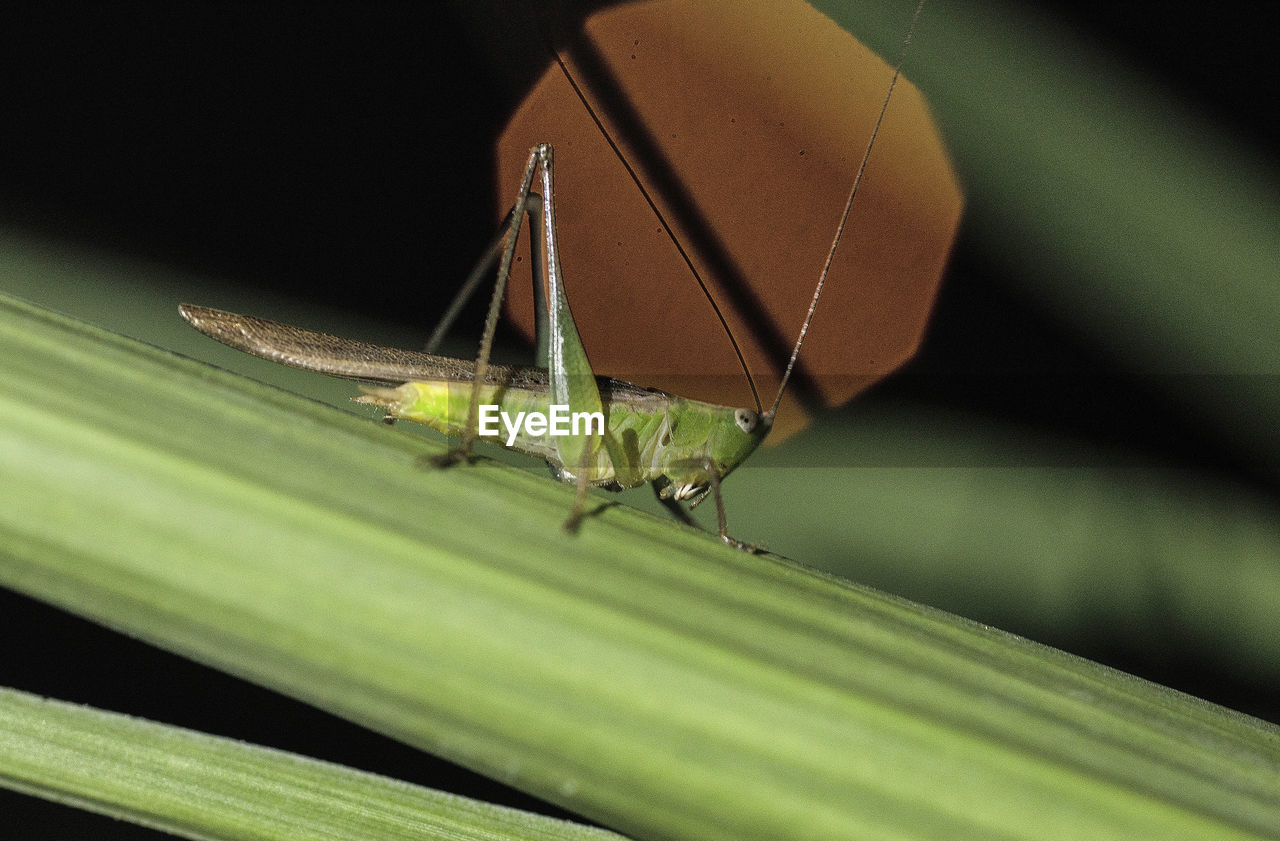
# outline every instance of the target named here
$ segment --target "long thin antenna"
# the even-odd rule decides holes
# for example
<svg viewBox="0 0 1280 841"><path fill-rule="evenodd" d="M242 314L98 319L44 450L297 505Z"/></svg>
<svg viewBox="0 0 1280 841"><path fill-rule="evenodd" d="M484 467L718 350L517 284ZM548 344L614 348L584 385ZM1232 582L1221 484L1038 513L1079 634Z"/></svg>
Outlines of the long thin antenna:
<svg viewBox="0 0 1280 841"><path fill-rule="evenodd" d="M906 54L925 4L925 0L919 0L906 35L902 43L890 83L854 180L830 248L823 266L806 316L782 378L775 401L764 417L771 419L775 416L796 363L801 348L815 314L817 305L840 243L873 148L902 69Z"/></svg>

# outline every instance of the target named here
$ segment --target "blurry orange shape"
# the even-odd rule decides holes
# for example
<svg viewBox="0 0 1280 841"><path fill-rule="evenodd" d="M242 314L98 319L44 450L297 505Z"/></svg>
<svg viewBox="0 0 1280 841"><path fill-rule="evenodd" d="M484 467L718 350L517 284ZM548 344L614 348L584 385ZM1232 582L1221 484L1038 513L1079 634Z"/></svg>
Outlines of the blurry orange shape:
<svg viewBox="0 0 1280 841"><path fill-rule="evenodd" d="M800 0L653 0L614 5L582 17L556 12L558 27L544 33L601 122L636 172L701 275L704 291L560 67L552 62L511 119L496 149L500 207L513 202L529 147L545 140L555 145L558 230L569 300L595 372L726 405L753 407L753 397L716 308L741 349L766 409L772 402L892 76L892 68L833 22ZM962 196L938 131L918 90L903 78L894 91L817 313L775 428L776 441L806 423L808 409L842 404L908 360L919 346L961 216ZM532 286L526 258L511 281L508 313L532 335Z"/></svg>

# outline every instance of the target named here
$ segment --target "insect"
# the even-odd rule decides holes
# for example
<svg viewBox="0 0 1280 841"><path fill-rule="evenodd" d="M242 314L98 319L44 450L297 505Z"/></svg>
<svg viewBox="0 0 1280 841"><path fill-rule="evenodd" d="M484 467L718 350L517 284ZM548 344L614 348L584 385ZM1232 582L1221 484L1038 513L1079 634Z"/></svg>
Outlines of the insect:
<svg viewBox="0 0 1280 841"><path fill-rule="evenodd" d="M769 407L737 408L694 400L596 375L588 359L565 292L556 225L553 149L541 143L530 151L514 206L490 254L500 254L497 278L478 357L472 361L383 347L233 313L183 304L179 312L198 330L225 344L268 360L361 382L363 394L353 400L386 409L388 419L401 418L426 424L462 442L439 462L449 463L467 458L477 437L496 435L499 445L546 460L557 479L577 486L577 497L565 527L574 531L581 521L588 487L620 490L651 482L661 500L686 520L681 501L695 506L709 496L715 501L720 539L741 549L752 548L730 537L720 483L751 455L769 433L813 317L901 67L899 59L808 308L774 401ZM491 343L516 250L520 226L527 213L531 218L535 299L543 308L537 338L539 368L489 364ZM923 1L910 24L913 33ZM533 190L539 178L540 195Z"/></svg>

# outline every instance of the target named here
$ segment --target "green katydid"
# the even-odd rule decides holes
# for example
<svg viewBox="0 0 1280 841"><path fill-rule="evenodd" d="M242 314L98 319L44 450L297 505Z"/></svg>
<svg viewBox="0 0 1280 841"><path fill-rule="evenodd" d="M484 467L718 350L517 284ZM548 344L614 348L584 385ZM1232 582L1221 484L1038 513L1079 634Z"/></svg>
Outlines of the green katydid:
<svg viewBox="0 0 1280 841"><path fill-rule="evenodd" d="M594 374L578 333L563 284L556 230L552 147L543 143L531 150L513 210L499 234L502 258L480 350L475 362L384 347L209 308L181 304L180 312L196 329L228 345L272 361L362 382L363 394L354 401L385 408L388 420L402 418L421 423L462 440L443 462L467 457L477 436L498 433L501 446L546 460L557 479L577 485L577 499L565 526L574 531L582 516L588 486L619 490L651 482L662 500L686 518L678 502L691 500L694 506L710 494L716 501L720 539L739 548L751 548L729 537L720 483L756 449L769 432L816 308L901 67L900 56L786 369L771 408L733 408L680 397ZM540 368L489 364L490 348L523 217L527 212L536 223L540 214L544 255L534 254L535 278L544 307L537 336ZM541 198L533 192L534 178L540 174ZM556 426L557 410L564 410L564 428ZM507 429L494 428L499 417Z"/></svg>

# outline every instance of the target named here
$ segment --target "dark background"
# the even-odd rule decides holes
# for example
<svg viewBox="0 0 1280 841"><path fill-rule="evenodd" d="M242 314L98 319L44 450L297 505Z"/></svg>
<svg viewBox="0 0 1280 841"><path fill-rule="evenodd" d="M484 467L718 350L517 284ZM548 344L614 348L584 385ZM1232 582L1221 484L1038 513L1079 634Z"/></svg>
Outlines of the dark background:
<svg viewBox="0 0 1280 841"><path fill-rule="evenodd" d="M419 323L437 297L424 277L461 278L492 233L491 144L519 92L448 6L421 2L273 4L136 2L104 4L49 2L6 4L0 16L0 225L78 242L379 316ZM1128 379L1010 291L973 242L962 235L926 347L904 375L881 385L871 399L899 396L1025 422L1077 438L1114 442L1275 491L1243 453L1227 451L1146 384ZM553 808L330 716L5 591L0 596L0 684L283 748L482 798L555 813ZM1080 35L1166 83L1215 120L1264 148L1275 148L1274 79L1256 76L1272 46L1263 3L1228 3L1184 13L1175 3L1041 3L1076 26ZM1097 642L1081 654L1274 721L1280 708L1274 688L1246 685L1203 664L1152 662ZM13 837L127 839L170 837L17 795L0 793L0 820ZM1007 358L1023 358L1031 372L1053 371L1056 377L982 383L938 375L950 365L974 370Z"/></svg>

